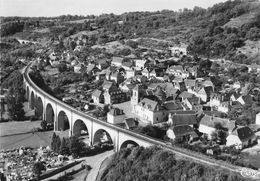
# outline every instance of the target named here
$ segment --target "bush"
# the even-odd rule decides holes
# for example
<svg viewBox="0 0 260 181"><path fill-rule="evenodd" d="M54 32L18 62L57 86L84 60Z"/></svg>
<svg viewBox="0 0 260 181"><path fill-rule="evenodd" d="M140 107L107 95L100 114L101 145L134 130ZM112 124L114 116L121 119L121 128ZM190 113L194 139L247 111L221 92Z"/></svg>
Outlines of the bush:
<svg viewBox="0 0 260 181"><path fill-rule="evenodd" d="M44 131L46 130L47 126L47 121L46 120L42 120L41 122L41 126Z"/></svg>

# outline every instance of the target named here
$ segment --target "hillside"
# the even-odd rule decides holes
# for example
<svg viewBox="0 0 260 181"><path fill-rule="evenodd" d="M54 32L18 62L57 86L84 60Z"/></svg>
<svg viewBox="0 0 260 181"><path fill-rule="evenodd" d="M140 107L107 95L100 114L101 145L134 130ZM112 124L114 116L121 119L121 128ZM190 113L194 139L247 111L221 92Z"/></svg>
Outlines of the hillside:
<svg viewBox="0 0 260 181"><path fill-rule="evenodd" d="M138 180L147 180L151 181L168 180L174 180L178 181L183 180L189 181L204 180L215 180L236 181L240 181L251 180L242 177L236 173L232 173L226 170L214 168L213 167L200 164L179 158L178 158L171 152L160 149L155 147L146 148L140 147L130 149L130 148L121 150L113 155L112 159L108 164L100 181Z"/></svg>
<svg viewBox="0 0 260 181"><path fill-rule="evenodd" d="M183 43L188 44L188 51L190 55L195 55L212 58L225 58L235 62L251 64L251 62L256 61L257 57L253 57L248 53L241 55L238 51L246 45L246 41L251 41L256 42L260 40L260 2L257 0L250 0L246 1L242 0L230 0L225 2L216 4L208 9L197 7L190 9L185 8L177 12L169 10L165 10L153 12L130 12L119 15L111 14L103 14L99 16L92 15L85 17L81 16L63 15L59 17L45 18L46 19L38 18L20 18L16 17L2 18L1 35L3 37L17 36L23 39L41 42L41 39L49 40L64 41L59 47L61 52L64 50L64 46L68 46L68 39L75 43L82 34L87 40L86 46L91 47L98 44L103 45L107 43L119 40L127 41L128 39L147 38L147 42L142 42L142 44L148 44L154 38L161 40L167 40L178 46ZM161 47L156 47L166 49L168 48L164 42Z"/></svg>
<svg viewBox="0 0 260 181"><path fill-rule="evenodd" d="M228 27L242 28L241 27L241 26L250 21L255 17L256 13L251 13L249 14L245 14L235 18L230 19L230 21L224 25L223 24L223 28Z"/></svg>

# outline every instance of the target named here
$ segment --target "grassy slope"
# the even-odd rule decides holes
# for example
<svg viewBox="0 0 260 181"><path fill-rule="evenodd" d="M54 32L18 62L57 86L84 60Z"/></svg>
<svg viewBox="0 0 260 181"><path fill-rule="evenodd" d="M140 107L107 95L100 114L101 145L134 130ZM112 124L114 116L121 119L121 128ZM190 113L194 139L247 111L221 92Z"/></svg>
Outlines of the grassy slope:
<svg viewBox="0 0 260 181"><path fill-rule="evenodd" d="M255 15L255 13L251 13L249 14L245 14L240 16L236 18L231 19L229 22L224 25L223 24L223 28L228 27L234 27L239 28L244 24L250 21Z"/></svg>

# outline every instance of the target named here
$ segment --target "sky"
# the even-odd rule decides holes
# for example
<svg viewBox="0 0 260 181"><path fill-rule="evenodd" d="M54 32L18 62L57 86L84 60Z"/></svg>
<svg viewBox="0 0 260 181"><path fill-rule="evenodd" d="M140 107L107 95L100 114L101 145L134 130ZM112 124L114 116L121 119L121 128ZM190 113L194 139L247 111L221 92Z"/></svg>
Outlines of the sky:
<svg viewBox="0 0 260 181"><path fill-rule="evenodd" d="M166 9L171 10L177 11L184 8L193 9L194 6L202 7L207 8L217 3L221 2L225 2L227 0L0 0L0 16L17 16L38 17L40 16L49 17L72 14L70 15L99 15L103 13L108 13L121 14L125 12L142 11L154 11Z"/></svg>

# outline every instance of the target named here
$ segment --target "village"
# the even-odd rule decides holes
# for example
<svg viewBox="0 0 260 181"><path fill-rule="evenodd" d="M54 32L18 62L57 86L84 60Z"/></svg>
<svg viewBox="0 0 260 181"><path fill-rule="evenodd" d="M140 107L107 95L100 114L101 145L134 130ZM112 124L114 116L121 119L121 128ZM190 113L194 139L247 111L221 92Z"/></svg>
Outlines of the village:
<svg viewBox="0 0 260 181"><path fill-rule="evenodd" d="M247 109L252 109L258 101L254 93L260 90L259 84L254 84L231 75L230 72L237 70L247 71L249 75L253 76L260 73L260 67L256 65L248 66L236 64L224 59L213 59L193 57L188 54L187 46L181 43L177 46L170 46L164 50L152 50L144 47L134 49L140 53L139 58L132 56L114 56L109 59L102 57L102 53L96 56L92 56L84 61L76 56L71 55L70 52L57 53L53 50L50 54L48 59L38 58L37 65L55 73L50 74L55 77L61 66L68 71L84 77L78 80L84 80L65 85L66 89L60 98L67 103L86 113L113 124L124 128L133 130L139 126L151 125L160 127L167 125L168 129L165 136L169 142L195 144L199 142L204 142L208 146L207 155L220 155L226 147L241 151L247 148L251 150L250 154L259 155L260 147L257 141L260 135L260 114L256 107L255 117L246 120L243 114ZM85 42L85 36L81 35L72 40L76 42L74 51L80 52ZM118 49L122 44L116 41L102 45L104 50Z"/></svg>

